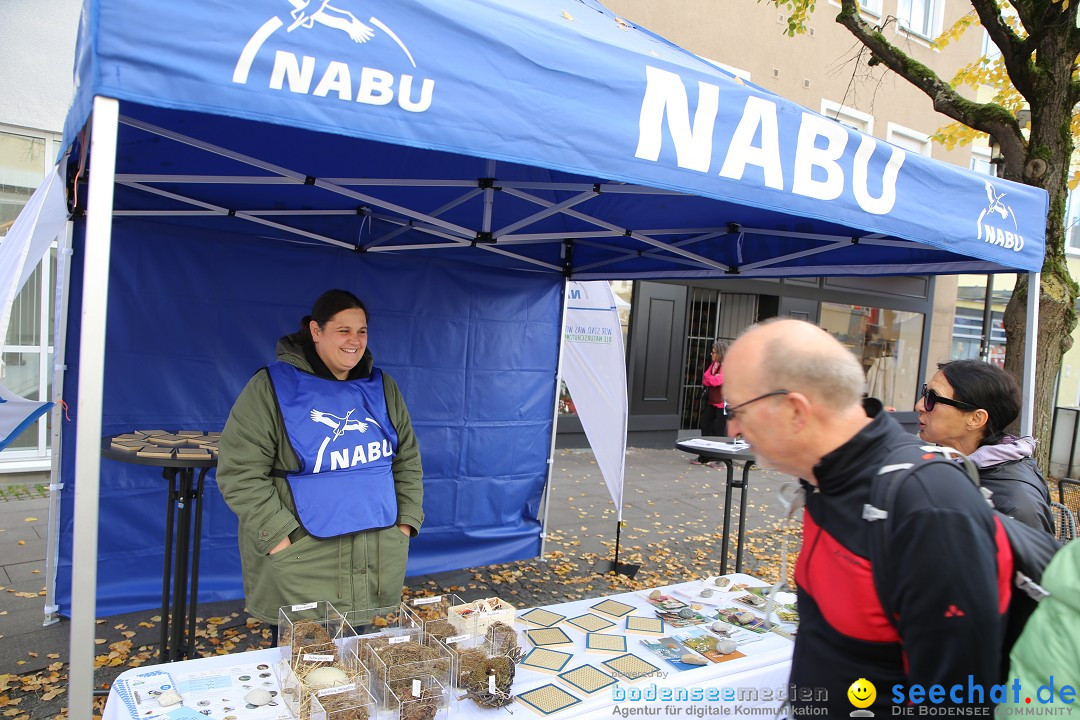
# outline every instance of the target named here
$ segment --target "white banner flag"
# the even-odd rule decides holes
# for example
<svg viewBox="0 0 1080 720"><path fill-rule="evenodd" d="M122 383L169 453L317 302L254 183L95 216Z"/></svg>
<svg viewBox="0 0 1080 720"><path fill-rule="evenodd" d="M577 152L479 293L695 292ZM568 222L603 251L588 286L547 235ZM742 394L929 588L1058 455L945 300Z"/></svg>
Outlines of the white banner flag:
<svg viewBox="0 0 1080 720"><path fill-rule="evenodd" d="M0 346L6 337L13 303L18 293L67 221L67 214L63 183L57 166L34 193L18 215L8 233L0 242ZM27 400L10 391L0 383L0 449L6 447L52 406L52 402L39 402Z"/></svg>
<svg viewBox="0 0 1080 720"><path fill-rule="evenodd" d="M617 520L622 521L622 514L627 418L628 414L625 354L620 319L609 283L605 281L571 282L567 284L568 296L564 327L563 379L571 395L577 413L617 510Z"/></svg>

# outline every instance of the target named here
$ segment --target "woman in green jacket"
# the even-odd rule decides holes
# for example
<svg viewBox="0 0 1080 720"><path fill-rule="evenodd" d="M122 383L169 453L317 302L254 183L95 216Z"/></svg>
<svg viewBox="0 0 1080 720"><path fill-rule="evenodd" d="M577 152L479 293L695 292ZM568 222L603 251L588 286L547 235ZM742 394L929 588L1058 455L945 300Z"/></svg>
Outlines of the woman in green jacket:
<svg viewBox="0 0 1080 720"><path fill-rule="evenodd" d="M368 347L368 313L362 301L345 290L329 290L315 302L311 315L302 319L300 331L281 338L277 344L277 362L256 372L235 402L221 438L217 483L227 503L239 518L239 542L247 610L259 620L276 625L280 606L326 600L343 612L393 606L400 602L410 541L422 525L422 468L419 448L401 392L394 380L374 366Z"/></svg>

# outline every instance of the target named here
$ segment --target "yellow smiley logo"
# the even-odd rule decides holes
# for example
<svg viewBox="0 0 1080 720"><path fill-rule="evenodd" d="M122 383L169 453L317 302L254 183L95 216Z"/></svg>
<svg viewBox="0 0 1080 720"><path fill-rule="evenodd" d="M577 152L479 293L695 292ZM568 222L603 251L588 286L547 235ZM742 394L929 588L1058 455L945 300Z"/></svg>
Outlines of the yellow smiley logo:
<svg viewBox="0 0 1080 720"><path fill-rule="evenodd" d="M876 688L871 682L864 678L858 678L848 689L847 693L849 700L854 707L862 709L871 706L876 698Z"/></svg>

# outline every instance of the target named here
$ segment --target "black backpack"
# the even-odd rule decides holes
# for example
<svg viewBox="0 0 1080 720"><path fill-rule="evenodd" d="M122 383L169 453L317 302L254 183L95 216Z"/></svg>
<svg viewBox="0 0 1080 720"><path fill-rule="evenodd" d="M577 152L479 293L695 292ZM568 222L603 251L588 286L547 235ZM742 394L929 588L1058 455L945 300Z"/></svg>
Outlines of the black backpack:
<svg viewBox="0 0 1080 720"><path fill-rule="evenodd" d="M892 510L898 488L912 472L933 463L947 463L954 467L962 467L973 482L979 486L978 469L966 457L947 448L913 443L892 451L872 481L870 501L863 509L863 520L878 523L880 531L869 533L869 548L875 587L885 614L891 624L895 624L895 611L891 604L888 576L884 569L890 566L888 555L892 530ZM1049 593L1040 585L1044 569L1061 546L1053 535L1025 524L996 510L996 518L1001 522L1009 541L1013 555L1014 587L1008 609L1002 652L1003 678L1007 672L1010 650L1039 601Z"/></svg>

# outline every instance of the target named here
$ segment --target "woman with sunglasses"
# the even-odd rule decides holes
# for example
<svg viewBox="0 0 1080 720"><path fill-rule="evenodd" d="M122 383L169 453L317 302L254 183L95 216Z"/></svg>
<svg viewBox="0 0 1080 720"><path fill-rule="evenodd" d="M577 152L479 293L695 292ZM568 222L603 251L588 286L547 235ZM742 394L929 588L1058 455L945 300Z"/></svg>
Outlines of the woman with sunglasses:
<svg viewBox="0 0 1080 720"><path fill-rule="evenodd" d="M1018 438L1004 433L1004 428L1015 420L1020 411L1021 397L1019 386L1011 375L997 366L975 360L960 360L937 365L939 369L925 386L914 408L919 414L919 435L924 440L952 448L968 456L978 468L982 485L993 493L991 500L996 509L1035 528L1054 532L1046 483L1033 457L1036 441L1030 437Z"/></svg>

